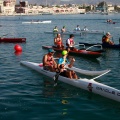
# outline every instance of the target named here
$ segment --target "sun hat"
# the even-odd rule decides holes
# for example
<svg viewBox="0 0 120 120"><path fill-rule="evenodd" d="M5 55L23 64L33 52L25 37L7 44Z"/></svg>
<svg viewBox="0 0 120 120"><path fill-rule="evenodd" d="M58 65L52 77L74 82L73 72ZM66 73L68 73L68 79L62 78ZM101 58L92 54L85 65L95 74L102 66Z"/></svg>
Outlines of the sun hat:
<svg viewBox="0 0 120 120"><path fill-rule="evenodd" d="M62 55L67 55L69 53L65 50L63 50L62 53Z"/></svg>
<svg viewBox="0 0 120 120"><path fill-rule="evenodd" d="M107 32L106 35L111 35L110 32Z"/></svg>
<svg viewBox="0 0 120 120"><path fill-rule="evenodd" d="M54 53L55 51L54 50L50 48L49 50L48 48L48 53Z"/></svg>

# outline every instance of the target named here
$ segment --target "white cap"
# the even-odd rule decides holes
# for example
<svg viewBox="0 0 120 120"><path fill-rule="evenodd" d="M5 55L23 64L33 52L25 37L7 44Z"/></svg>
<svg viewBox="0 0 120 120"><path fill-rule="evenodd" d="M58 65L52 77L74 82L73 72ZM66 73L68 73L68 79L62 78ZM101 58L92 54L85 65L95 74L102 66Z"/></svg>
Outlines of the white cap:
<svg viewBox="0 0 120 120"><path fill-rule="evenodd" d="M106 35L111 35L110 32L107 32Z"/></svg>

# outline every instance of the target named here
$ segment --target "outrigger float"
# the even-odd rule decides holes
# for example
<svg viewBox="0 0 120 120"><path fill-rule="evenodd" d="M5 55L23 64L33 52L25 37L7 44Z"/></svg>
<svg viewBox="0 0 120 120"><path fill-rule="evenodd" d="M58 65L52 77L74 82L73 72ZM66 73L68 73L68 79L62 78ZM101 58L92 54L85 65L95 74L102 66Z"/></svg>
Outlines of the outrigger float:
<svg viewBox="0 0 120 120"><path fill-rule="evenodd" d="M101 83L99 83L95 81L94 80L104 75L110 71L109 69L108 71L107 71L103 73L98 76L91 79L82 78L78 79L71 79L61 76L59 76L58 80L60 81L76 87L92 92L96 94L98 94L107 98L120 102L120 90L114 88L107 85L105 85ZM54 72L47 71L43 69L42 63L39 64L39 63L30 62L26 61L21 61L20 63L25 66L34 70L42 74L52 78L54 77L56 73Z"/></svg>

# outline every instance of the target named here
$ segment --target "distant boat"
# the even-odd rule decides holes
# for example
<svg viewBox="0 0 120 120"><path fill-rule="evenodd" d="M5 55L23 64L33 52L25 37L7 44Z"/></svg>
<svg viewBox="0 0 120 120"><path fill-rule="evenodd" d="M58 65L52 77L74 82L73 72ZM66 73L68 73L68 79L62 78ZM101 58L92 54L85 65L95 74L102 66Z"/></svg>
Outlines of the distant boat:
<svg viewBox="0 0 120 120"><path fill-rule="evenodd" d="M101 15L109 15L109 13L107 12L102 12Z"/></svg>
<svg viewBox="0 0 120 120"><path fill-rule="evenodd" d="M43 12L42 15L53 15L53 13L47 12Z"/></svg>
<svg viewBox="0 0 120 120"><path fill-rule="evenodd" d="M86 14L86 12L82 12L79 14Z"/></svg>
<svg viewBox="0 0 120 120"><path fill-rule="evenodd" d="M60 32L56 32L50 31L46 31L43 33L51 34L55 34L59 33L64 35L68 35L72 34L80 36L80 35L85 34L104 34L105 32L106 31L98 30L90 30L86 31L80 30L82 31L74 31Z"/></svg>
<svg viewBox="0 0 120 120"><path fill-rule="evenodd" d="M51 23L53 21L48 20L50 21L34 21L26 22L22 22L22 24L36 24L47 23Z"/></svg>
<svg viewBox="0 0 120 120"><path fill-rule="evenodd" d="M19 43L26 42L26 38L0 38L0 43Z"/></svg>

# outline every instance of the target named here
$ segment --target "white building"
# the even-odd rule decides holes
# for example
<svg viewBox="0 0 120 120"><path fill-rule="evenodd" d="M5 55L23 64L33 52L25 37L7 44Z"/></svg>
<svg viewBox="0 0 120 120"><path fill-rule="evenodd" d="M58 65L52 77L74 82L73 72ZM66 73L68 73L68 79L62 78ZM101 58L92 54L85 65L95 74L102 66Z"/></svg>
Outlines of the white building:
<svg viewBox="0 0 120 120"><path fill-rule="evenodd" d="M3 11L3 0L0 0L0 13L4 12Z"/></svg>
<svg viewBox="0 0 120 120"><path fill-rule="evenodd" d="M15 8L16 0L6 0L4 1L3 2L3 9L2 13L6 15L13 15L15 12Z"/></svg>

